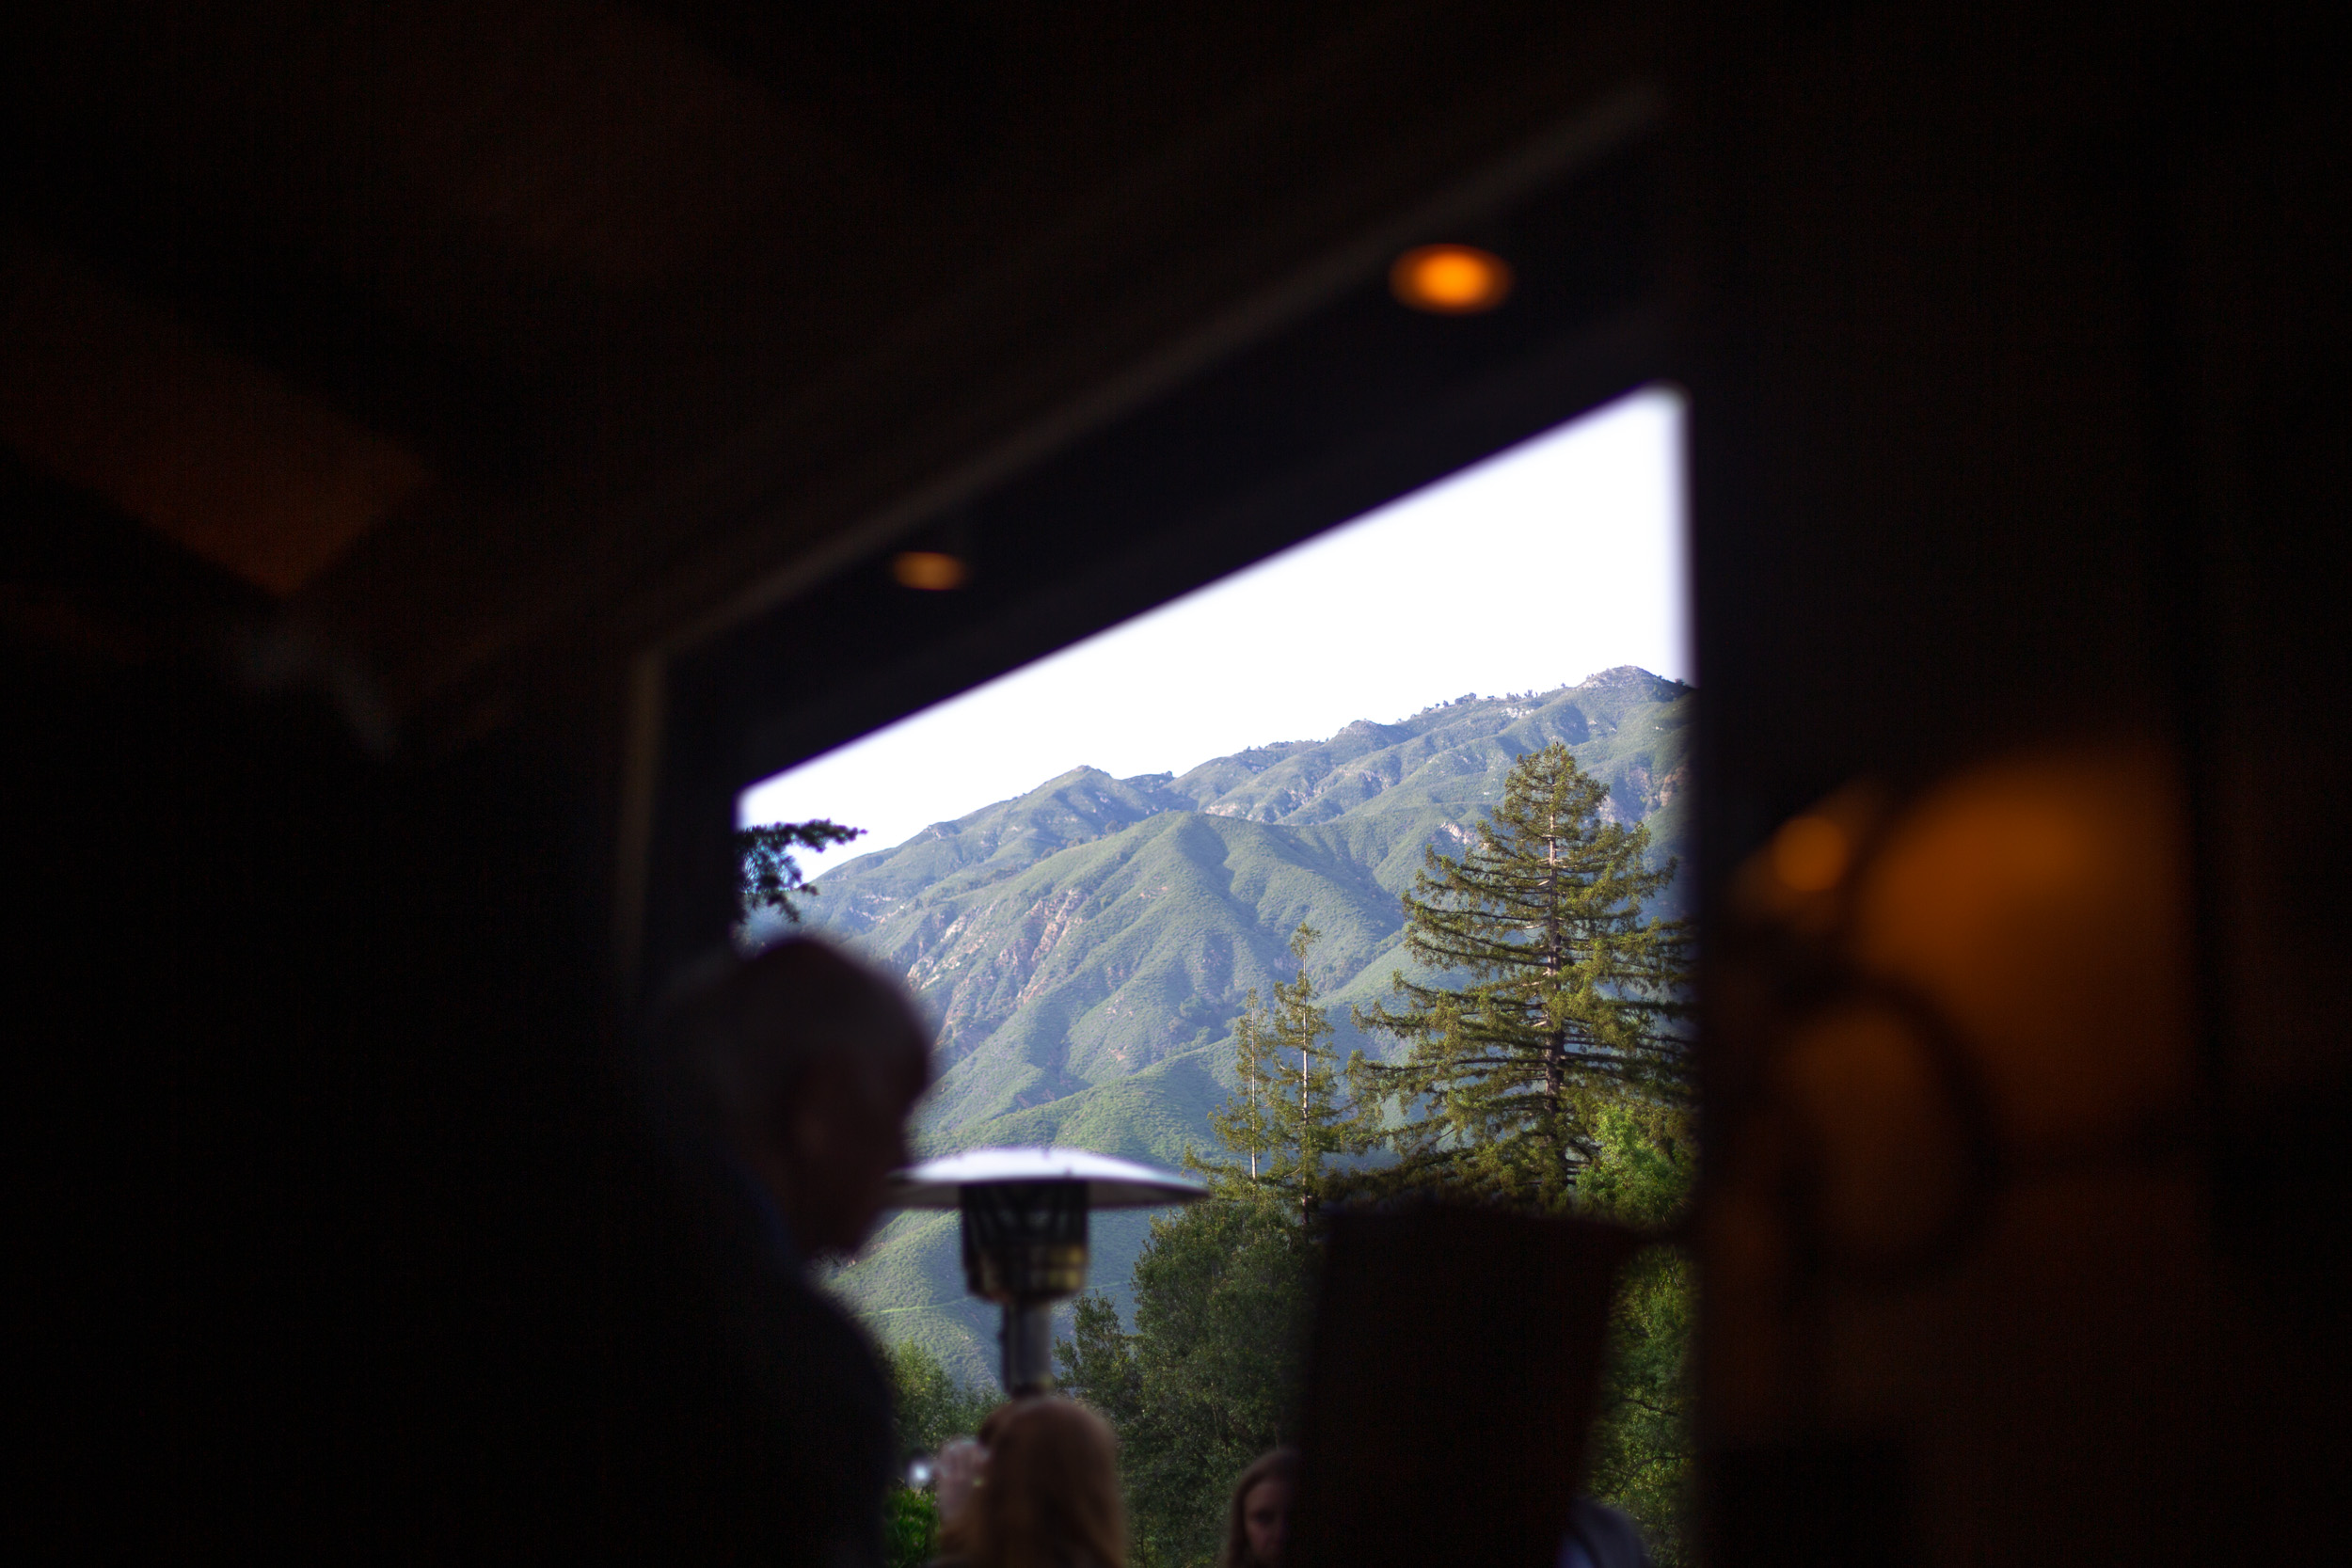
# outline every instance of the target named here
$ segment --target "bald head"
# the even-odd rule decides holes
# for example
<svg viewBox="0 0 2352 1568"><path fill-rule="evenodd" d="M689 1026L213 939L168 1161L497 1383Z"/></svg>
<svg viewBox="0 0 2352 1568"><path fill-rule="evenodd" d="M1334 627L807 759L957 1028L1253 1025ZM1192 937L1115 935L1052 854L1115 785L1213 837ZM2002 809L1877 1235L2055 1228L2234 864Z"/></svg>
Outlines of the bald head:
<svg viewBox="0 0 2352 1568"><path fill-rule="evenodd" d="M906 991L895 982L820 941L795 937L734 964L674 1007L659 1031L660 1051L710 1133L727 1146L766 1188L803 1248L812 1253L846 1253L857 1247L879 1211L886 1173L908 1161L904 1119L929 1083L929 1034Z"/></svg>

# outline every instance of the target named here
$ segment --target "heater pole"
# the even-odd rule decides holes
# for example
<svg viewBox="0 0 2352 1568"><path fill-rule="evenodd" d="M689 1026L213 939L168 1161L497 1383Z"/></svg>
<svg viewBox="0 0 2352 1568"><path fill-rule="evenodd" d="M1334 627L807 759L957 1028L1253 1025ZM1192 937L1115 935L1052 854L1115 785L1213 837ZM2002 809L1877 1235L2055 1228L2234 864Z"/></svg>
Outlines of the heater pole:
<svg viewBox="0 0 2352 1568"><path fill-rule="evenodd" d="M1050 1393L1054 1389L1052 1300L1032 1300L1004 1304L1002 1310L1003 1382L1009 1397L1017 1398Z"/></svg>

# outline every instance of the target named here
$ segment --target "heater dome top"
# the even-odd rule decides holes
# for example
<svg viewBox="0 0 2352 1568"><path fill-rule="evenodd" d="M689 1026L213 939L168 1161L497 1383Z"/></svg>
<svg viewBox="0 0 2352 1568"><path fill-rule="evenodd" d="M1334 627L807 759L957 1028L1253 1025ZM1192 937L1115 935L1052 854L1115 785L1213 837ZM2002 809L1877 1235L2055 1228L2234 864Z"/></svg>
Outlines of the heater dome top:
<svg viewBox="0 0 2352 1568"><path fill-rule="evenodd" d="M970 1185L1010 1183L1082 1183L1087 1189L1089 1210L1156 1207L1194 1201L1207 1193L1203 1183L1179 1173L1076 1148L1025 1147L975 1149L922 1163L895 1172L886 1202L896 1208L951 1209L959 1206L961 1188Z"/></svg>

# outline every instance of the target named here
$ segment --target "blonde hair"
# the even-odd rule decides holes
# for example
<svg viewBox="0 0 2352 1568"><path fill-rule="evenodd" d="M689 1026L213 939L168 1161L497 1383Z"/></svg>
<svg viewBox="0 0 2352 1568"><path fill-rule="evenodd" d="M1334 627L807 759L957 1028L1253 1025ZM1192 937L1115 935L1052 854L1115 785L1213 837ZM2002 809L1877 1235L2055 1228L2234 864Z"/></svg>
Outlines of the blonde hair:
<svg viewBox="0 0 2352 1568"><path fill-rule="evenodd" d="M1125 1529L1113 1433L1095 1413L1066 1398L1027 1399L1000 1409L991 1417L985 1481L972 1498L968 1550L976 1568L1125 1568Z"/></svg>

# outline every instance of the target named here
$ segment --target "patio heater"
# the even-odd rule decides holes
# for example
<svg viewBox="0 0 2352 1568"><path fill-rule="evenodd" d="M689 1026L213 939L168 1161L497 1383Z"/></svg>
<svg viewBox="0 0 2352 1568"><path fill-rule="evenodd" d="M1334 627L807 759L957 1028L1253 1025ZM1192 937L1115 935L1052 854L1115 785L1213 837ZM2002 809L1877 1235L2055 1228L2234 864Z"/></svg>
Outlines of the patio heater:
<svg viewBox="0 0 2352 1568"><path fill-rule="evenodd" d="M1175 1173L1083 1150L1055 1148L977 1149L924 1163L895 1173L888 1201L895 1208L961 1210L963 1266L971 1293L1002 1306L1003 1382L1010 1397L1047 1392L1053 1387L1051 1311L1054 1304L1084 1289L1088 1258L1088 1216L1090 1210L1149 1208L1190 1202L1206 1195L1204 1184Z"/></svg>

